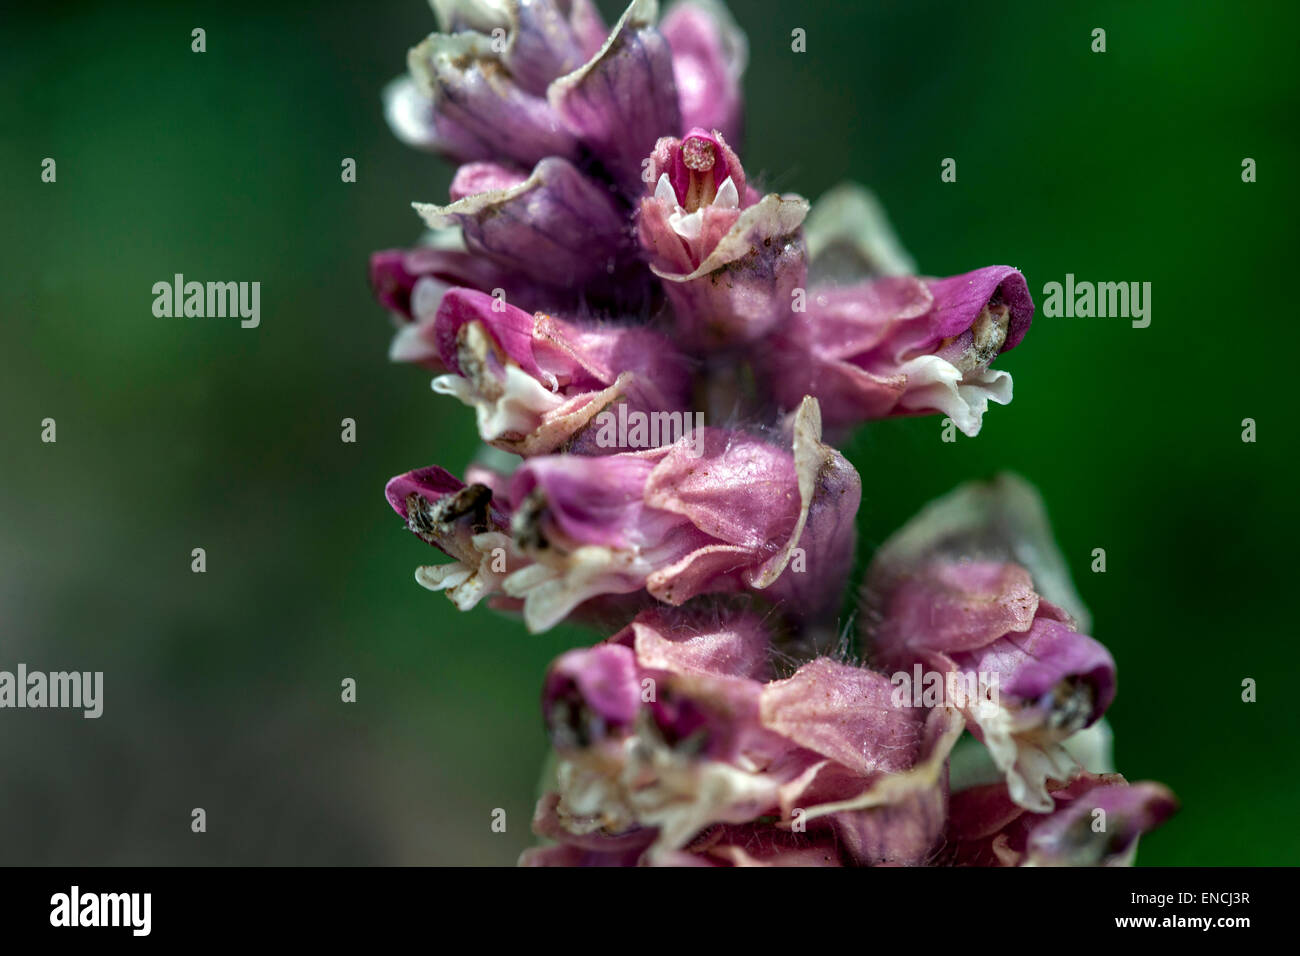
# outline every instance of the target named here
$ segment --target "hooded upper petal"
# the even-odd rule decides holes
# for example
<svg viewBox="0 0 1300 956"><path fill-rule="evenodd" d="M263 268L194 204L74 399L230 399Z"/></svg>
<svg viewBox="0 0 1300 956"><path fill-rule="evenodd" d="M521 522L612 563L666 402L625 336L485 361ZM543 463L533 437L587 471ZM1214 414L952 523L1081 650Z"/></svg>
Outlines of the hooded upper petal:
<svg viewBox="0 0 1300 956"><path fill-rule="evenodd" d="M767 349L765 367L776 400L787 406L806 393L823 399L829 426L838 428L893 415L944 413L967 435L977 435L989 402L1007 404L1013 395L1010 374L990 367L995 358L1020 342L1032 318L1033 304L1022 275L1012 267L996 266L944 279L920 279L908 276L889 276L847 286L811 289L807 311L797 314L774 336Z"/></svg>
<svg viewBox="0 0 1300 956"><path fill-rule="evenodd" d="M594 454L608 454L627 449L611 425L620 416L670 413L683 420L690 380L684 359L666 338L644 327L572 322L540 312L531 315L495 297L466 289L454 289L444 294L434 324L432 337L440 361L449 373L434 380L434 391L455 396L476 410L481 438L491 445L523 455L545 454L565 445L568 450Z"/></svg>
<svg viewBox="0 0 1300 956"><path fill-rule="evenodd" d="M429 225L437 227L453 223L460 225L469 249L538 282L559 287L577 286L610 276L631 253L628 220L608 190L579 172L573 165L560 157L542 159L528 176L499 166L480 166L463 169L453 188L454 201L444 206L418 203L412 204ZM472 193L474 187L487 187Z"/></svg>

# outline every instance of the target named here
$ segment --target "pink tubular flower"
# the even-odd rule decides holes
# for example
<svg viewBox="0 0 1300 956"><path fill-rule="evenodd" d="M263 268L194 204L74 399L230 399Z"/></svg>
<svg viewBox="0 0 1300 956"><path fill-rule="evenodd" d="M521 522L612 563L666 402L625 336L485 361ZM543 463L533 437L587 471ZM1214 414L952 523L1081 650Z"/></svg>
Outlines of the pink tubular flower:
<svg viewBox="0 0 1300 956"><path fill-rule="evenodd" d="M436 315L444 294L452 288L461 287L499 295L520 308L540 309L545 302L558 298L538 284L531 282L483 257L469 253L457 236L450 247L422 246L407 250L393 249L373 253L370 262L370 281L375 298L391 312L397 329L388 354L392 361L416 363L439 373L446 370L438 354L432 332ZM567 304L565 299L559 298L559 304Z"/></svg>
<svg viewBox="0 0 1300 956"><path fill-rule="evenodd" d="M939 501L882 546L868 572L866 588L869 612L865 619L872 660L895 671L963 675L967 684L994 690L957 702L973 734L984 743L998 768L1005 774L1011 797L1028 809L1044 813L1052 807L1046 784L1050 778L1068 779L1078 767L1062 745L1069 736L1095 722L1108 707L1115 693L1115 663L1102 644L1079 632L1070 613L1039 595L1042 587L1064 588L1073 604L1072 591L1061 580L1060 561L1031 490L1007 476L991 487L968 486ZM1031 571L1003 556L1034 553L1047 567L1038 586ZM1006 521L1012 512L1030 521L1020 528Z"/></svg>
<svg viewBox="0 0 1300 956"><path fill-rule="evenodd" d="M433 380L434 391L456 397L476 410L480 435L485 442L522 455L543 454L564 446L571 452L598 454L627 450L618 440L606 441L597 418L603 412L647 416L661 414L684 421L689 380L685 362L667 339L643 327L572 323L540 312L533 316L491 296L466 289L453 289L444 295L427 337L448 373Z"/></svg>
<svg viewBox="0 0 1300 956"><path fill-rule="evenodd" d="M1166 786L1149 782L1128 784L1120 774L1084 774L1066 784L1054 783L1050 789L1051 804L1044 815L1029 813L1010 797L1004 784L981 786L953 793L942 861L945 865L1003 866L1123 866L1131 864L1139 836L1162 825L1177 809L1177 802Z"/></svg>
<svg viewBox="0 0 1300 956"><path fill-rule="evenodd" d="M664 36L652 26L658 14L655 0L632 0L600 50L582 67L554 81L546 91L549 103L564 124L598 160L627 195L635 195L641 181L642 161L659 137L681 129L681 113L675 82L672 52Z"/></svg>
<svg viewBox="0 0 1300 956"><path fill-rule="evenodd" d="M800 601L817 602L836 595L852 560L853 529L847 517L855 512L861 493L857 473L838 453L821 443L814 402L801 409L790 452L744 433L705 428L658 449L593 458L550 456L526 460L512 480L510 495L515 508L512 524L517 547L534 562L503 581L505 593L524 600L524 617L531 630L546 630L573 608L593 596L646 590L656 600L676 606L699 594L755 591L794 606ZM825 609L814 603L799 608L810 615Z"/></svg>
<svg viewBox="0 0 1300 956"><path fill-rule="evenodd" d="M961 724L942 712L925 713L891 706L889 682L883 675L818 657L784 680L770 680L769 635L759 619L747 613L647 611L607 643L563 654L550 669L543 694L543 712L558 759L553 788L540 800L534 830L560 845L525 852L524 864L815 865L917 863L930 853L945 825L945 760Z"/></svg>
<svg viewBox="0 0 1300 956"><path fill-rule="evenodd" d="M521 600L525 622L532 631L547 630L580 604L597 597L646 591L656 600L676 606L701 593L764 592L812 615L826 609L815 604L837 596L852 560L853 532L851 519L860 498L860 479L844 458L821 442L815 402L808 402L796 420L791 452L743 433L711 429L696 430L671 444L650 450L597 457L554 455L527 459L511 477L508 491L513 549L505 578L479 573L476 580L498 585L507 596ZM439 468L393 478L388 491L389 501L416 534L473 568L461 536L451 548L440 534L429 534L420 516L439 504L422 502L424 475L434 471L444 483L449 476ZM438 583L460 571L434 573L422 568L421 584ZM469 538L475 558L485 542L499 547L499 540ZM501 514L492 527L504 529L506 518Z"/></svg>
<svg viewBox="0 0 1300 956"><path fill-rule="evenodd" d="M516 17L507 26L493 21L494 11L481 9L475 27L507 30L506 43L476 30L430 36L409 54L410 81L400 81L388 91L390 121L406 140L441 151L460 161L495 159L525 169L548 157L575 160L586 151L599 160L615 181L631 192L639 181L640 161L659 136L680 130L680 115L668 42L652 26L658 7L652 0L633 0L610 34L592 50L597 20L587 4L569 5L578 16L543 40L533 23L562 21L561 3L528 3L528 23ZM553 39L568 32L558 44Z"/></svg>
<svg viewBox="0 0 1300 956"><path fill-rule="evenodd" d="M794 290L804 285L806 270L804 246L799 227L809 207L804 199L773 194L760 198L747 184L742 166L719 132L695 128L680 139L660 139L649 159L645 174L653 193L642 199L638 226L641 243L654 273L663 280L665 292L673 306L679 334L696 348L711 349L753 342L773 329L788 316Z"/></svg>
<svg viewBox="0 0 1300 956"><path fill-rule="evenodd" d="M647 167L647 180L655 183L653 196L643 198L640 225L642 241L656 264L679 271L691 271L703 261L740 218L741 209L753 206L759 199L748 186L739 160L720 135L697 127L681 139L665 138L658 142Z"/></svg>
<svg viewBox="0 0 1300 956"><path fill-rule="evenodd" d="M470 610L484 597L499 590L511 549L508 518L494 500L491 488L481 483L465 484L441 468L429 467L395 477L386 486L386 498L413 534L452 557L452 563L418 568L415 580L431 590L445 592L460 610Z"/></svg>
<svg viewBox="0 0 1300 956"><path fill-rule="evenodd" d="M540 161L530 176L489 162L462 165L451 185L452 202L447 205L413 204L428 225L437 228L460 226L468 249L539 284L566 287L588 283L615 274L632 255L626 216L611 193L563 158L549 157Z"/></svg>
<svg viewBox="0 0 1300 956"><path fill-rule="evenodd" d="M409 52L408 63L411 79L389 90L389 116L408 139L424 143L463 162L499 157L526 168L546 157L577 158L580 147L543 96L525 89L502 65L496 45L490 37L472 31L452 34L433 34ZM427 132L419 133L422 123Z"/></svg>
<svg viewBox="0 0 1300 956"><path fill-rule="evenodd" d="M965 699L962 709L972 731L989 749L996 763L1006 774L1013 798L1042 813L1049 806L1043 783L1049 776L1068 777L1074 766L1060 745L1067 737L1098 720L1114 696L1114 662L1101 644L1075 630L1067 613L1037 596L1029 573L1015 563L939 560L908 571L889 584L877 580L870 586L881 596L880 619L873 629L873 653L882 666L907 671L917 665L939 674L977 675L977 682L997 689L996 699Z"/></svg>
<svg viewBox="0 0 1300 956"><path fill-rule="evenodd" d="M996 356L1017 346L1029 327L1034 308L1023 276L1010 266L995 266L944 279L889 276L851 285L811 289L806 311L798 312L770 339L765 368L777 401L790 408L808 393L822 400L828 428L839 430L866 421L901 415L944 413L968 436L978 434L988 403L1009 404L1013 392L1010 374L990 367Z"/></svg>
<svg viewBox="0 0 1300 956"><path fill-rule="evenodd" d="M741 117L740 79L746 60L746 40L722 5L712 0L684 0L670 10L660 31L653 27L659 11L655 0L633 0L611 31L606 28L590 0L520 0L504 4L491 0L434 0L442 33L433 34L409 53L409 76L394 81L385 92L385 113L395 133L408 144L440 152L461 163L489 159L526 169L547 156L575 159L590 154L630 197L640 188L641 161L661 136L678 134L689 125L720 126L728 135L739 132Z"/></svg>
<svg viewBox="0 0 1300 956"><path fill-rule="evenodd" d="M506 3L495 0L432 0L444 32L452 34L472 31L487 35L504 29L507 42L498 48L500 64L521 88L533 94L543 95L552 80L581 66L600 49L609 31L591 0L516 0Z"/></svg>

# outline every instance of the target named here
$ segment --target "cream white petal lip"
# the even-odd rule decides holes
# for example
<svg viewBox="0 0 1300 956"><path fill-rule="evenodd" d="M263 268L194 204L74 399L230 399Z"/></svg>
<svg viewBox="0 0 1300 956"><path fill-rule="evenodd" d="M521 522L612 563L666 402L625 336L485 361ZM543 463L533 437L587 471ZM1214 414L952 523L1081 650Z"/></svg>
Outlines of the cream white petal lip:
<svg viewBox="0 0 1300 956"><path fill-rule="evenodd" d="M436 393L455 397L464 404L475 409L480 436L489 442L505 435L519 433L526 434L536 428L542 415L565 403L564 397L551 391L516 365L506 364L502 378L496 381L499 391L493 395L485 395L469 380L459 375L449 374L435 377L430 385Z"/></svg>
<svg viewBox="0 0 1300 956"><path fill-rule="evenodd" d="M935 355L923 355L904 363L899 370L907 379L906 391L899 401L899 406L917 411L937 410L949 417L965 435L973 437L979 433L983 416L991 402L1006 406L1012 401L1013 385L1011 374L1003 370L987 368L973 370L965 375L949 362Z"/></svg>

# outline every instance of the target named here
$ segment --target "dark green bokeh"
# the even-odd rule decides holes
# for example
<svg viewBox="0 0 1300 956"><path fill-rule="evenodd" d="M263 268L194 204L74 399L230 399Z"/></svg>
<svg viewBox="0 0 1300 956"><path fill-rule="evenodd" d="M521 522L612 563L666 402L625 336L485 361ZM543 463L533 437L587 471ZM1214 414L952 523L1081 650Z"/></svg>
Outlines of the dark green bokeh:
<svg viewBox="0 0 1300 956"><path fill-rule="evenodd" d="M381 119L379 91L434 20L420 0L381 3L35 6L8 15L0 40L0 136L3 491L0 548L0 668L105 670L105 717L91 722L67 712L0 711L0 863L511 863L524 846L545 743L535 703L546 662L589 636L564 628L538 637L483 610L465 617L410 577L431 555L390 513L380 491L389 475L436 461L458 471L477 447L470 413L430 393L426 374L385 361L389 324L365 285L368 252L411 242L420 230L409 201L444 199L451 168L397 144ZM1180 795L1183 812L1141 850L1144 864L1293 863L1296 859L1292 618L1284 603L1295 537L1287 284L1294 272L1295 5L1043 2L784 4L763 0L734 7L749 36L747 170L765 186L815 197L843 178L871 184L926 273L944 275L1002 261L1022 268L1038 301L1044 283L1065 278L1152 281L1152 325L1134 330L1124 319L1038 319L1025 343L1000 363L1015 374L1016 402L990 411L980 438L945 445L932 417L865 428L847 450L863 475L862 556L928 500L966 479L1013 468L1041 487L1079 588L1120 667L1120 694L1111 714L1120 769L1132 779L1163 779ZM154 318L151 285L179 271L194 279L262 282L262 327L243 331L234 320ZM342 677L358 680L358 703L338 702ZM190 808L207 809L208 833L190 833ZM190 573L191 548L207 549L208 573ZM1106 548L1108 573L1089 573L1092 548ZM958 182L940 183L941 158L957 159ZM1240 702L1244 677L1259 681L1259 703ZM57 419L58 444L40 443L44 417ZM1241 182L1242 157L1258 160L1258 183ZM357 159L358 183L340 182L342 158ZM1108 52L1090 53L1092 28L1107 29ZM359 442L340 442L342 418L358 421ZM207 53L189 51L194 26L207 29ZM57 159L57 184L39 181L45 156ZM489 831L493 808L507 810L508 833ZM807 53L790 52L792 28L807 30ZM1240 441L1245 417L1258 422L1258 443Z"/></svg>

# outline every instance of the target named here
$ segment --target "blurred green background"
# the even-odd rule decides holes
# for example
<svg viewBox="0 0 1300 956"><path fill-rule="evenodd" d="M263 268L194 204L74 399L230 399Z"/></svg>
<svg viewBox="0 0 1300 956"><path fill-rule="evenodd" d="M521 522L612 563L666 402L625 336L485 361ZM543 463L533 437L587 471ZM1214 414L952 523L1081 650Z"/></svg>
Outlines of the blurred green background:
<svg viewBox="0 0 1300 956"><path fill-rule="evenodd" d="M567 628L536 637L485 610L464 616L411 579L430 549L404 531L381 497L388 476L437 461L459 472L477 447L470 413L429 391L426 373L386 362L390 322L368 293L365 261L373 249L410 244L420 231L409 201L445 199L451 167L399 144L384 126L378 92L434 21L423 2L261 3L31 5L7 12L0 33L0 315L2 470L0 557L0 668L104 670L106 714L96 722L65 711L0 711L0 863L512 863L524 846L545 743L536 703L546 662L590 636ZM945 275L999 262L1021 267L1039 304L1047 281L1151 281L1152 323L1039 317L1025 343L999 363L1015 375L1016 402L990 411L979 439L942 444L937 419L900 420L862 430L847 451L864 478L861 549L864 556L926 501L966 479L1013 468L1040 486L1099 636L1119 661L1120 693L1111 713L1119 767L1131 779L1162 779L1182 798L1183 812L1142 846L1142 864L1295 863L1296 738L1294 618L1288 601L1296 536L1291 373L1280 362L1294 346L1286 287L1295 269L1296 15L1295 4L958 2L746 3L732 6L749 37L747 169L768 187L816 196L846 177L872 185L925 273ZM243 331L235 320L154 318L151 285L179 271L194 279L261 281L261 328ZM342 678L357 679L358 703L339 703ZM190 833L191 808L207 810L208 833ZM193 547L207 549L207 574L190 573ZM1106 548L1108 572L1089 572L1092 548ZM1107 53L1089 52L1093 27L1107 29ZM1259 681L1258 703L1240 702L1244 677ZM57 159L57 184L40 182L42 158ZM340 442L342 418L358 421L357 444ZM1258 183L1241 182L1242 157L1258 161ZM190 52L191 28L207 30L207 53ZM357 159L358 182L340 182L342 158ZM957 159L958 182L940 182L942 158ZM57 444L39 441L43 418L57 419ZM793 28L807 30L807 53L790 52ZM493 809L507 810L507 833L490 832ZM1258 422L1258 443L1240 441L1245 417Z"/></svg>

